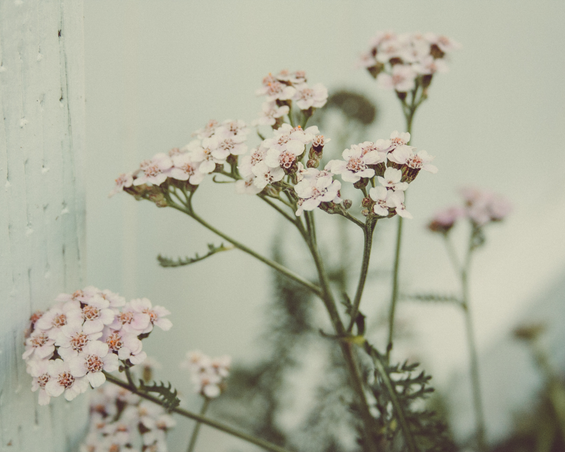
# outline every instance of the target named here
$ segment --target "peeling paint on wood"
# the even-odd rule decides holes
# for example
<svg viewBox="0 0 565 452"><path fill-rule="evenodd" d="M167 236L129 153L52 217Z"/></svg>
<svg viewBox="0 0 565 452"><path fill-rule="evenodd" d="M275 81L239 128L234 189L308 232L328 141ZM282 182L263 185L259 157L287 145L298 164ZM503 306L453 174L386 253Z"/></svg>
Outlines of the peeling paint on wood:
<svg viewBox="0 0 565 452"><path fill-rule="evenodd" d="M25 373L25 365L21 358L23 351L23 331L32 312L49 308L58 292L76 290L84 285L85 215L85 197L81 164L84 142L83 6L80 0L2 0L0 7L0 310L0 451L29 452L56 452L72 450L83 435L87 417L87 407L84 395L69 404L61 398L44 407L37 405L37 393L31 393L31 378Z"/></svg>

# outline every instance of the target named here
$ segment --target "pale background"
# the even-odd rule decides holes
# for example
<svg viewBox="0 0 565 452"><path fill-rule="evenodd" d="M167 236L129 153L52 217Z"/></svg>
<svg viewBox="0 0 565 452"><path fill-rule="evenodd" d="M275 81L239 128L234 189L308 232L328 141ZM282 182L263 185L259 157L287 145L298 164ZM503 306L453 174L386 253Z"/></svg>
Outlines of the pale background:
<svg viewBox="0 0 565 452"><path fill-rule="evenodd" d="M415 217L406 227L402 279L405 289L450 291L457 287L440 240L425 231L425 224L433 211L457 200L456 188L469 183L505 194L516 208L507 222L488 229L488 246L476 256L471 290L481 352L496 349L518 322L541 311L531 305L551 298L562 314L562 282L565 263L564 143L565 96L563 51L565 4L557 2L347 1L213 1L89 1L85 5L85 35L87 150L86 156L88 283L119 292L128 298L145 297L172 310L173 330L154 334L145 346L164 365L162 376L190 395L189 378L177 369L187 350L198 349L212 355L231 354L235 361L248 361L258 354L264 302L269 296L269 271L239 251L224 253L196 265L179 269L162 269L156 265L156 254L187 255L205 251L207 242L221 243L185 216L123 195L107 200L117 174L135 169L141 160L188 142L193 132L211 119L256 119L262 101L253 95L265 74L283 69L306 71L312 83L322 82L330 89L348 87L363 91L382 108L378 126L367 139L385 138L405 124L394 93L379 91L367 73L355 67L358 56L366 50L370 38L379 30L435 32L455 38L463 47L451 59L449 73L435 77L428 100L418 112L414 124L414 144L435 156L438 175L423 174L410 189L409 209ZM467 358L461 314L450 307L403 304L399 314L413 324L416 341L424 347L417 350L440 388L450 387L453 375L465 369ZM196 200L202 216L254 248L268 254L276 229L276 217L255 199L231 195L231 187L206 185ZM505 391L501 372L486 363L483 378L489 401L489 438L496 439L508 428L513 400ZM392 255L392 223L379 228L380 251L375 265L388 266ZM226 450L238 441L204 428L202 448ZM369 312L379 312L388 298L367 292L362 306ZM172 449L185 448L187 422L180 418ZM528 375L520 385L535 390L535 372L517 367L518 375ZM510 345L509 354L528 366L528 355ZM462 438L470 429L469 417L464 414L457 431ZM189 396L187 406L198 409L197 398ZM466 413L468 402L460 399L461 413ZM546 321L556 324L555 314L546 314Z"/></svg>

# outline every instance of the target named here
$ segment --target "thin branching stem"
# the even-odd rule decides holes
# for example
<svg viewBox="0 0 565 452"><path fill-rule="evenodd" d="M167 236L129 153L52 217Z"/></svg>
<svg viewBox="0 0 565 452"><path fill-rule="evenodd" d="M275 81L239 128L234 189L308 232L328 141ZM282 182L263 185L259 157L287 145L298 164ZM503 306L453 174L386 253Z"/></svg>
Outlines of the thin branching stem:
<svg viewBox="0 0 565 452"><path fill-rule="evenodd" d="M266 450L273 452L291 452L288 450L269 442L240 431L219 422L181 408L175 406L171 411L184 417L191 419L219 430L258 446ZM158 405L163 406L162 401L158 398L153 396L138 389L137 386L130 384L104 371L106 379L110 382L130 391L135 394Z"/></svg>
<svg viewBox="0 0 565 452"><path fill-rule="evenodd" d="M372 248L372 239L377 220L368 218L364 228L364 247L362 263L356 294L352 304L351 317L347 331L351 332L355 323L358 314L363 292L365 286L369 265Z"/></svg>
<svg viewBox="0 0 565 452"><path fill-rule="evenodd" d="M387 363L390 359L390 355L393 347L394 329L394 323L396 307L399 293L399 276L403 219L400 215L398 217L396 243L392 280L392 290L389 310L388 327L388 339L386 353ZM415 112L422 100L422 96L418 103L416 103L416 95L419 85L417 85L415 89L411 92L411 102L409 107L403 99L402 104L406 122L406 129L412 139L412 125Z"/></svg>
<svg viewBox="0 0 565 452"><path fill-rule="evenodd" d="M314 284L280 264L265 257L225 234L208 223L194 212L191 203L191 197L189 197L187 206L182 206L172 202L168 205L188 215L210 231L223 238L237 248L278 271L288 277L292 279L305 287L315 294L321 296L322 293L320 288Z"/></svg>
<svg viewBox="0 0 565 452"><path fill-rule="evenodd" d="M464 312L467 340L470 358L470 366L473 396L473 404L475 413L476 425L476 433L477 445L479 452L486 452L485 427L484 412L482 402L482 397L478 359L478 354L472 316L470 308L469 279L469 275L472 253L473 253L475 236L477 229L473 228L470 238L469 245L464 263L461 269L462 307Z"/></svg>
<svg viewBox="0 0 565 452"><path fill-rule="evenodd" d="M399 291L399 283L398 283L400 263L401 247L402 236L403 218L398 215L398 220L396 241L394 265L393 270L391 299L390 303L388 321L388 339L386 353L387 363L390 359L390 354L393 347L395 314Z"/></svg>
<svg viewBox="0 0 565 452"><path fill-rule="evenodd" d="M447 253L450 260L453 268L457 275L457 277L461 277L462 268L454 246L448 234L443 234L444 239L444 243L446 247Z"/></svg>
<svg viewBox="0 0 565 452"><path fill-rule="evenodd" d="M190 440L187 452L193 452L196 444L199 432L201 426L201 422L196 421ZM204 416L208 408L211 401L208 397L204 397L204 401L200 411L200 416Z"/></svg>
<svg viewBox="0 0 565 452"><path fill-rule="evenodd" d="M344 357L349 375L352 388L356 396L362 422L364 427L366 444L370 452L376 452L378 448L374 435L375 421L370 412L365 393L363 377L359 369L357 362L353 344L343 341L339 341L340 348ZM316 266L322 291L321 298L328 312L334 330L338 337L344 336L346 331L339 314L336 303L331 290L329 278L326 271L315 240L315 232L311 232L315 227L311 218L307 216L308 230L299 227L310 250Z"/></svg>
<svg viewBox="0 0 565 452"><path fill-rule="evenodd" d="M277 205L268 197L264 195L258 195L260 199L264 201L278 212L289 221L294 224L296 224L296 217L293 218L293 217Z"/></svg>

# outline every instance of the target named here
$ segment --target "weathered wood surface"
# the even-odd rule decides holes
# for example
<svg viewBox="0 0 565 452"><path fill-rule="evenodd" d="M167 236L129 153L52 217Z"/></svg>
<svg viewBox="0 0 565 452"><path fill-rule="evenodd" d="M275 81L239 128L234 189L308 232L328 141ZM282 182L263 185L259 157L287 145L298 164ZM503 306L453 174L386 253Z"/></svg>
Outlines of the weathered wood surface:
<svg viewBox="0 0 565 452"><path fill-rule="evenodd" d="M2 116L0 123L0 308L2 312L0 316L0 451L37 452L72 450L84 432L87 410L84 395L69 404L61 397L45 407L37 406L37 393L31 393L31 378L26 374L23 359L23 333L31 312L49 307L59 292L75 290L83 285L85 238L85 197L81 164L84 142L83 6L82 0L0 0L0 109Z"/></svg>

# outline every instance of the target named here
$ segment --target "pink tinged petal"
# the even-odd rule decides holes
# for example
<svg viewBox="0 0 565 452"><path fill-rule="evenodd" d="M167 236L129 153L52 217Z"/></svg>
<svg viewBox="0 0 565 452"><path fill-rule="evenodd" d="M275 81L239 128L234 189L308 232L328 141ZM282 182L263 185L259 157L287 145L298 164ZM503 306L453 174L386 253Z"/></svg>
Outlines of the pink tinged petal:
<svg viewBox="0 0 565 452"><path fill-rule="evenodd" d="M305 200L301 206L303 210L310 211L311 211L318 207L321 202L321 200L318 196L318 198L312 198Z"/></svg>
<svg viewBox="0 0 565 452"><path fill-rule="evenodd" d="M69 362L69 366L71 374L75 377L82 377L86 375L87 374L87 370L85 365L84 356L79 354L78 357L74 358Z"/></svg>
<svg viewBox="0 0 565 452"><path fill-rule="evenodd" d="M295 139L289 141L286 145L286 149L296 155L299 155L303 153L305 148L304 144L301 142Z"/></svg>
<svg viewBox="0 0 565 452"><path fill-rule="evenodd" d="M160 185L164 182L166 181L167 177L164 173L161 173L156 176L149 178L149 182L153 183L155 185Z"/></svg>
<svg viewBox="0 0 565 452"><path fill-rule="evenodd" d="M89 320L85 321L84 325L83 326L83 330L85 334L89 334L101 332L104 328L104 324L101 319L96 319L91 321Z"/></svg>
<svg viewBox="0 0 565 452"><path fill-rule="evenodd" d="M118 351L117 357L121 360L126 360L130 358L131 354L131 350L127 347L123 346L125 347L120 348Z"/></svg>
<svg viewBox="0 0 565 452"><path fill-rule="evenodd" d="M179 180L187 180L189 177L188 173L178 168L172 168L169 173L169 177Z"/></svg>
<svg viewBox="0 0 565 452"><path fill-rule="evenodd" d="M172 323L169 319L159 318L156 322L155 320L155 325L161 328L162 330L167 331L172 327Z"/></svg>
<svg viewBox="0 0 565 452"><path fill-rule="evenodd" d="M406 164L407 161L413 154L412 148L408 146L403 145L398 147L392 152L388 154L388 160L398 164Z"/></svg>
<svg viewBox="0 0 565 452"><path fill-rule="evenodd" d="M61 395L64 391L65 388L59 384L56 380L51 380L46 384L45 389L48 395L52 397L57 397Z"/></svg>
<svg viewBox="0 0 565 452"><path fill-rule="evenodd" d="M203 388L203 392L207 397L212 398L218 397L220 394L220 390L219 386L215 385L207 385Z"/></svg>
<svg viewBox="0 0 565 452"><path fill-rule="evenodd" d="M375 204L374 207L374 213L380 216L388 216L389 213L388 209L383 207L378 204Z"/></svg>
<svg viewBox="0 0 565 452"><path fill-rule="evenodd" d="M101 386L106 380L106 379L105 375L101 372L98 372L94 373L88 373L87 378L93 388L95 388Z"/></svg>
<svg viewBox="0 0 565 452"><path fill-rule="evenodd" d="M133 355L129 358L132 364L136 365L141 363L142 362L147 358L147 354L144 352L140 352L139 354Z"/></svg>
<svg viewBox="0 0 565 452"><path fill-rule="evenodd" d="M100 357L103 357L107 355L109 350L109 347L107 343L99 341L92 341L87 344L84 350L84 352L90 354L94 354Z"/></svg>
<svg viewBox="0 0 565 452"><path fill-rule="evenodd" d="M429 172L433 174L435 174L438 172L438 168L436 166L429 164L424 164L422 168L424 170Z"/></svg>
<svg viewBox="0 0 565 452"><path fill-rule="evenodd" d="M144 313L139 313L134 316L134 320L129 324L130 327L136 330L143 330L147 328L150 323L150 316Z"/></svg>
<svg viewBox="0 0 565 452"><path fill-rule="evenodd" d="M215 162L208 160L204 161L203 161L199 167L198 171L203 174L209 174L213 172L216 166Z"/></svg>
<svg viewBox="0 0 565 452"><path fill-rule="evenodd" d="M112 372L118 370L119 366L119 363L118 356L112 353L107 355L106 355L103 360L104 364L104 370L108 372Z"/></svg>
<svg viewBox="0 0 565 452"><path fill-rule="evenodd" d="M369 164L374 164L378 163L382 161L382 156L376 151L372 151L368 153L363 157L363 159L364 163Z"/></svg>
<svg viewBox="0 0 565 452"><path fill-rule="evenodd" d="M36 354L40 359L50 358L53 353L55 350L55 348L53 344L48 344L36 349Z"/></svg>
<svg viewBox="0 0 565 452"><path fill-rule="evenodd" d="M39 391L38 402L39 405L45 405L49 404L50 400L50 397L46 390L41 390Z"/></svg>
<svg viewBox="0 0 565 452"><path fill-rule="evenodd" d="M75 382L72 387L68 388L65 392L64 396L67 401L71 401L84 391L81 391L80 389Z"/></svg>
<svg viewBox="0 0 565 452"><path fill-rule="evenodd" d="M103 323L104 325L108 325L112 323L115 319L116 315L114 311L110 309L103 309L100 314L99 320L100 319Z"/></svg>
<svg viewBox="0 0 565 452"><path fill-rule="evenodd" d="M396 213L400 216L404 218L411 219L413 219L413 216L406 210L404 206L396 208Z"/></svg>
<svg viewBox="0 0 565 452"><path fill-rule="evenodd" d="M354 183L358 182L361 178L358 174L359 173L354 173L350 171L345 171L345 172L341 174L343 181L347 182Z"/></svg>
<svg viewBox="0 0 565 452"><path fill-rule="evenodd" d="M159 317L163 317L171 314L171 312L162 306L161 306L158 305L153 308L153 312Z"/></svg>
<svg viewBox="0 0 565 452"><path fill-rule="evenodd" d="M65 362L69 361L78 356L78 352L69 347L59 347L58 352L61 357Z"/></svg>

